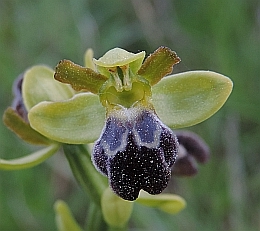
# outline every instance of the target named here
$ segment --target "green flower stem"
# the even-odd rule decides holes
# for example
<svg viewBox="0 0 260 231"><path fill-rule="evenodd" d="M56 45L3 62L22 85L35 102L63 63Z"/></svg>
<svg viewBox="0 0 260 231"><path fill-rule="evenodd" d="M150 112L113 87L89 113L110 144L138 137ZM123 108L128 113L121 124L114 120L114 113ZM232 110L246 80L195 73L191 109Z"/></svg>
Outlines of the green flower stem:
<svg viewBox="0 0 260 231"><path fill-rule="evenodd" d="M127 231L127 227L109 227L108 231Z"/></svg>
<svg viewBox="0 0 260 231"><path fill-rule="evenodd" d="M94 203L95 202L98 207L101 208L100 205L101 197L104 191L107 187L107 182L106 178L101 175L95 168L92 163L90 154L84 145L76 145L64 144L63 146L64 152L68 160L73 173L78 182L88 195L91 199Z"/></svg>
<svg viewBox="0 0 260 231"><path fill-rule="evenodd" d="M101 198L105 190L108 186L107 179L100 174L95 168L91 160L91 155L84 145L79 145L63 144L64 152L68 160L73 173L78 182L85 191L90 198L94 203L91 203L89 213L87 219L87 223L86 230L96 230L119 231L126 231L126 227L108 227L103 218L101 207Z"/></svg>
<svg viewBox="0 0 260 231"><path fill-rule="evenodd" d="M84 230L88 231L92 231L97 230L95 231L103 230L107 230L107 225L104 220L103 217L102 212L99 206L98 207L95 203L91 203L88 210L88 214L86 223L86 227Z"/></svg>

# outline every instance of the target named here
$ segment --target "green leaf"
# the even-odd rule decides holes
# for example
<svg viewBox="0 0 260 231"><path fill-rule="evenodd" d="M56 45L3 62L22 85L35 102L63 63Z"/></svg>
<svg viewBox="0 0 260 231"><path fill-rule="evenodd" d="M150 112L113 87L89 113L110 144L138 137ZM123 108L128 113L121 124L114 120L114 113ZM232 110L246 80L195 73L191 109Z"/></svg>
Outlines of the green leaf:
<svg viewBox="0 0 260 231"><path fill-rule="evenodd" d="M34 66L26 71L24 75L24 78L22 86L22 94L25 105L28 111L34 106L40 102L45 101L58 101L65 100L71 98L74 94L73 89L68 85L60 83L54 79L54 71L48 67L38 65L40 66Z"/></svg>
<svg viewBox="0 0 260 231"><path fill-rule="evenodd" d="M172 214L174 214L178 213L186 207L186 204L185 200L181 197L177 195L173 194L167 194L165 193L157 195L151 195L145 192L146 191L141 191L139 196L137 200L135 201L146 206L153 207L157 208L163 211Z"/></svg>
<svg viewBox="0 0 260 231"><path fill-rule="evenodd" d="M180 62L180 59L175 52L170 49L166 47L159 47L156 51L146 58L143 64L137 74L143 77L148 80L151 86L152 86L159 82L163 77L172 72L173 68L174 65Z"/></svg>
<svg viewBox="0 0 260 231"><path fill-rule="evenodd" d="M69 84L73 87L72 88L78 91L82 90L89 91L95 94L97 94L102 85L104 84L107 79L107 77L94 71L94 70L80 66L68 60L63 60L59 62L60 63L56 66L54 78L60 82Z"/></svg>
<svg viewBox="0 0 260 231"><path fill-rule="evenodd" d="M82 230L76 221L71 212L68 206L64 201L60 200L59 200L55 202L54 207L56 216L55 217L57 227L59 231L82 231Z"/></svg>
<svg viewBox="0 0 260 231"><path fill-rule="evenodd" d="M77 144L90 143L95 141L99 136L102 130L105 120L105 110L100 104L98 96L90 93L81 93L76 95L71 99L66 101L60 102L43 102L37 105L31 109L28 115L29 120L32 127L34 129L45 136L51 139L64 143Z"/></svg>
<svg viewBox="0 0 260 231"><path fill-rule="evenodd" d="M53 144L45 148L35 152L31 154L20 158L9 160L0 159L0 170L17 170L29 168L33 167L41 163L56 153L60 146L60 145L56 143L57 144Z"/></svg>
<svg viewBox="0 0 260 231"><path fill-rule="evenodd" d="M165 124L172 128L180 128L195 125L207 119L219 110L223 105L229 96L232 90L233 84L229 78L217 73L209 71L191 71L169 76L163 79L156 85L152 88L153 100L153 104L158 115L162 121Z"/></svg>
<svg viewBox="0 0 260 231"><path fill-rule="evenodd" d="M30 124L25 122L16 112L14 109L9 107L5 111L3 117L3 121L5 125L23 140L29 143L37 145L48 145L53 142L33 129L31 128Z"/></svg>
<svg viewBox="0 0 260 231"><path fill-rule="evenodd" d="M101 199L101 203L102 211L105 221L111 226L116 228L119 227L124 227L128 221L131 215L133 207L133 202L124 200L112 192L110 188L107 188L104 192Z"/></svg>

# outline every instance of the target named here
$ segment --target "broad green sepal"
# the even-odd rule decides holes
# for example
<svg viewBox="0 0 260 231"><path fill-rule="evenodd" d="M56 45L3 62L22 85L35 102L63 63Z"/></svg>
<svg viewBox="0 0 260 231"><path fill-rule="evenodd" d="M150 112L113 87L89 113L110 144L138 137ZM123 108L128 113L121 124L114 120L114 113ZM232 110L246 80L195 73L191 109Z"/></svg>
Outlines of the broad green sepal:
<svg viewBox="0 0 260 231"><path fill-rule="evenodd" d="M16 112L15 110L9 107L9 109L8 107L4 113L3 118L3 120L4 124L18 136L23 140L29 143L37 145L48 145L52 143L54 143L53 142L39 133L33 129L31 128L30 124L26 123Z"/></svg>
<svg viewBox="0 0 260 231"><path fill-rule="evenodd" d="M68 85L66 85L54 80L54 71L47 66L37 65L39 66L34 66L26 71L24 75L24 78L22 86L22 94L25 105L28 111L34 106L40 102L45 101L60 101L65 100L71 98L74 94L73 89Z"/></svg>
<svg viewBox="0 0 260 231"><path fill-rule="evenodd" d="M233 85L232 81L227 77L217 73L209 71L191 71L169 76L164 78L152 88L153 98L153 104L158 115L165 124L172 128L180 128L195 125L207 119L219 110L223 105L231 93Z"/></svg>
<svg viewBox="0 0 260 231"><path fill-rule="evenodd" d="M0 159L0 170L17 170L29 168L33 167L41 163L57 152L60 146L60 144L56 143L55 145L53 142L53 144L45 148L35 152L29 155L23 157L10 160L6 160Z"/></svg>
<svg viewBox="0 0 260 231"><path fill-rule="evenodd" d="M101 206L104 219L111 227L117 228L124 227L129 219L131 215L133 207L133 202L124 200L112 192L110 188L107 188L104 192L101 199Z"/></svg>
<svg viewBox="0 0 260 231"><path fill-rule="evenodd" d="M180 62L180 59L175 52L170 49L166 47L159 47L156 51L146 58L140 69L137 74L148 80L151 86L152 86L159 82L163 77L172 72L173 68L174 65Z"/></svg>
<svg viewBox="0 0 260 231"><path fill-rule="evenodd" d="M60 200L59 200L55 202L54 207L55 211L55 215L56 225L58 229L58 231L82 231L82 230L76 221L71 212L68 206L64 201Z"/></svg>
<svg viewBox="0 0 260 231"><path fill-rule="evenodd" d="M145 192L146 191L141 191L139 196L137 200L135 201L146 206L153 207L155 207L167 213L174 214L178 213L183 210L186 206L186 204L185 200L181 197L177 195L173 194L168 194L164 193L159 195L151 195Z"/></svg>
<svg viewBox="0 0 260 231"><path fill-rule="evenodd" d="M95 94L97 94L102 85L103 85L108 78L104 75L100 74L89 68L83 67L72 62L68 60L63 60L59 62L59 63L56 67L55 71L55 75L54 78L60 82L69 84L73 87L72 88L78 91L82 90L89 91Z"/></svg>
<svg viewBox="0 0 260 231"><path fill-rule="evenodd" d="M104 107L100 104L98 96L90 93L81 93L76 95L71 99L61 102L43 102L37 105L31 109L28 115L29 121L33 129L34 129L43 135L53 140L64 143L77 144L91 143L95 141L99 136L102 130L104 124L105 118L105 111Z"/></svg>

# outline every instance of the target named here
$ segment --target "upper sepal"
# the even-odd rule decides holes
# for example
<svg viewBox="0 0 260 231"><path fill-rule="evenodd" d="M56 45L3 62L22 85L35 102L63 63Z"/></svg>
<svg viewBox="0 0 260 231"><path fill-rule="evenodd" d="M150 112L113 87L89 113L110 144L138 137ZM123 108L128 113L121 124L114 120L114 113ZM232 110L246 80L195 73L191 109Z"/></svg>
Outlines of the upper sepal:
<svg viewBox="0 0 260 231"><path fill-rule="evenodd" d="M226 76L210 71L191 71L169 76L164 78L152 88L153 100L153 104L158 115L166 125L172 128L180 128L195 125L207 119L219 110L223 105L231 93L233 85L232 81Z"/></svg>
<svg viewBox="0 0 260 231"><path fill-rule="evenodd" d="M98 59L94 59L93 61L96 65L104 67L110 67L123 66L131 63L137 61L138 65L135 69L136 69L136 72L140 67L145 55L145 53L144 51L134 54L136 53L132 53L120 48L113 48L107 52L101 57L97 60Z"/></svg>
<svg viewBox="0 0 260 231"><path fill-rule="evenodd" d="M114 48L105 53L102 57L97 60L98 59L93 59L93 61L97 66L98 71L104 75L108 77L110 76L108 69L113 68L118 66L122 66L129 65L130 68L133 74L136 74L140 67L141 67L143 60L145 56L145 52L144 51L137 53L132 53L120 48Z"/></svg>

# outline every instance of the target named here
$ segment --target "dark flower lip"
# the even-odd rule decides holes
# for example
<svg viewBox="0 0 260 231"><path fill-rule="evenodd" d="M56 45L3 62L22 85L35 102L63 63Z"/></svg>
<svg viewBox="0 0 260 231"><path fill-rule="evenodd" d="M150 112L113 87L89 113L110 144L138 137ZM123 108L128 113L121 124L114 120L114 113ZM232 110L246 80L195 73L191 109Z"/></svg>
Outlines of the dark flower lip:
<svg viewBox="0 0 260 231"><path fill-rule="evenodd" d="M178 142L176 137L171 130L160 121L153 111L134 109L134 112L125 110L126 116L129 112L131 114L127 119L121 116L112 116L107 119L106 125L100 138L95 144L92 157L94 164L99 171L108 177L110 185L113 191L125 200L133 200L137 199L141 188L151 194L160 194L167 186L171 176L171 168L175 161L178 150Z"/></svg>

